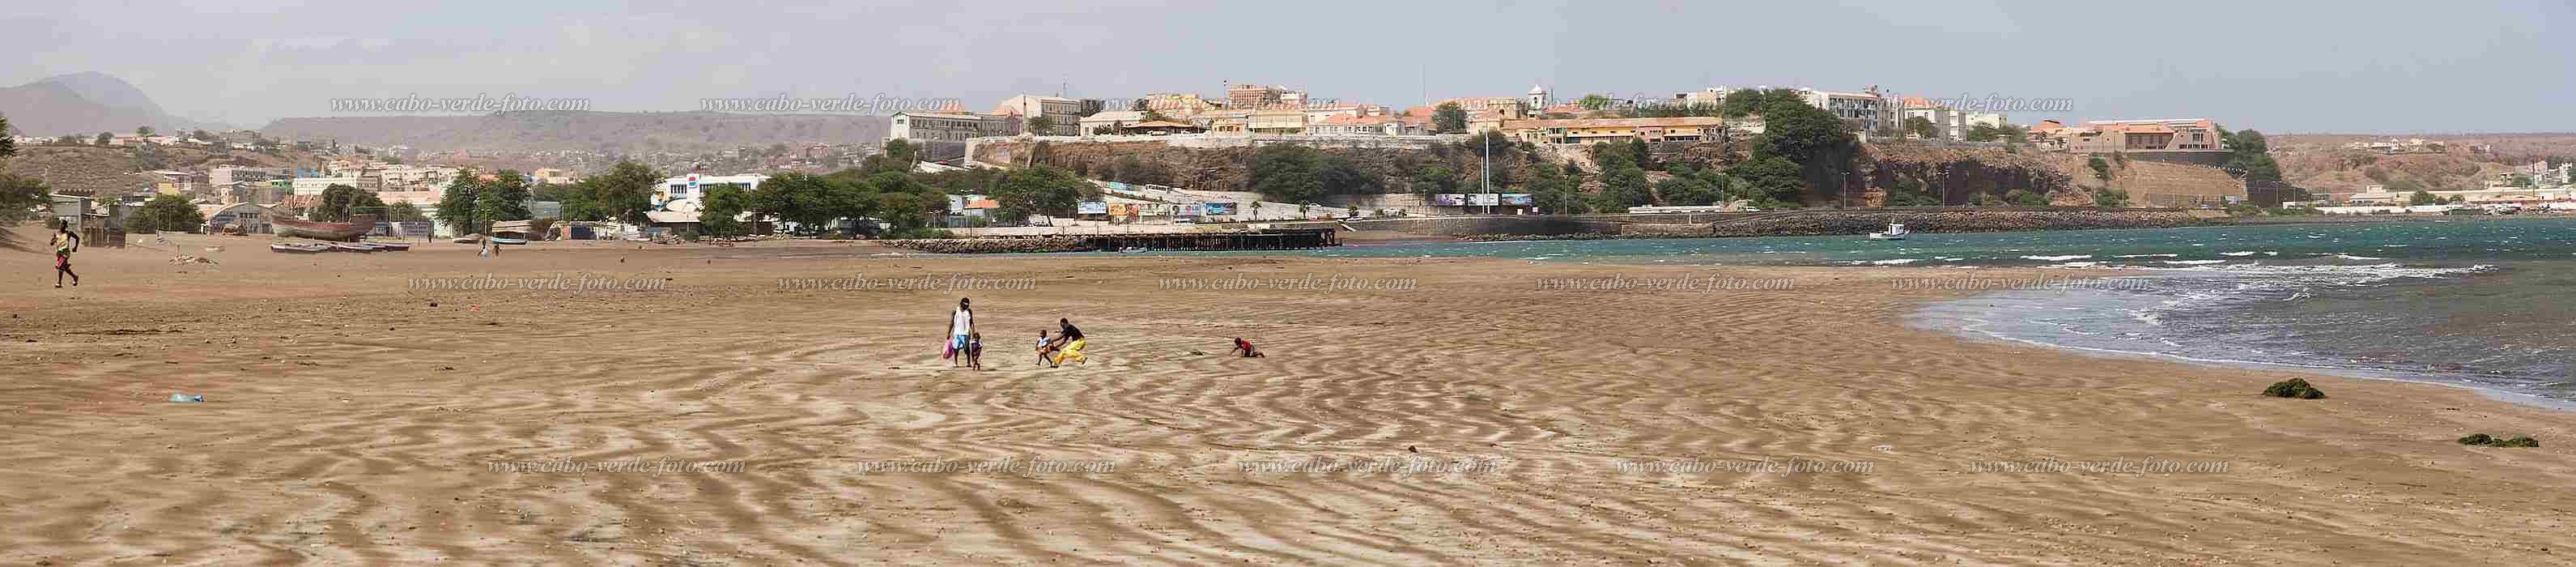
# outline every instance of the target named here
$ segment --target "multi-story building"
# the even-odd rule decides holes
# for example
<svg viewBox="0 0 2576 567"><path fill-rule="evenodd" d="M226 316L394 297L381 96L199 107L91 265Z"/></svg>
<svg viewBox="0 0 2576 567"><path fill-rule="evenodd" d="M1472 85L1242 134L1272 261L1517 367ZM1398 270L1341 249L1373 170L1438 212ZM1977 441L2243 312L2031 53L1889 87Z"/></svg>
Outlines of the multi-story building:
<svg viewBox="0 0 2576 567"><path fill-rule="evenodd" d="M1497 128L1505 134L1517 140L1535 143L1573 144L1640 139L1651 142L1662 141L1702 141L1719 139L1725 135L1726 124L1724 119L1717 117L1663 117L1651 118L1527 119L1502 121Z"/></svg>
<svg viewBox="0 0 2576 567"><path fill-rule="evenodd" d="M1127 110L1112 110L1096 113L1078 120L1080 135L1087 137L1103 133L1103 128L1114 129L1106 133L1115 133L1114 128L1144 122L1144 112Z"/></svg>
<svg viewBox="0 0 2576 567"><path fill-rule="evenodd" d="M1890 97L1881 95L1875 86L1866 91L1858 93L1827 91L1803 88L1797 90L1808 104L1828 111L1843 119L1853 131L1863 133L1894 132L1900 128L1901 114Z"/></svg>
<svg viewBox="0 0 2576 567"><path fill-rule="evenodd" d="M1962 121L1966 128L1971 129L1981 125L1993 128L2001 128L2007 123L2005 115L2001 113L1979 113L1969 112L1962 114Z"/></svg>
<svg viewBox="0 0 2576 567"><path fill-rule="evenodd" d="M1034 131L1030 133L1041 135L1078 135L1086 106L1096 110L1099 105L1098 101L1085 101L1062 97L1022 94L1006 99L994 107L989 115L1022 117L1025 124L1043 116L1048 124L1044 131Z"/></svg>
<svg viewBox="0 0 2576 567"><path fill-rule="evenodd" d="M2120 152L2221 152L2226 151L2213 121L2202 119L2170 119L2087 121L2081 127L2059 129L2056 135L2065 138L2064 148L2071 152L2085 154Z"/></svg>
<svg viewBox="0 0 2576 567"><path fill-rule="evenodd" d="M1226 90L1225 106L1230 109L1241 110L1255 109L1285 103L1291 96L1292 91L1282 87L1251 84L1230 85ZM1304 93L1298 92L1293 95L1300 105L1304 102Z"/></svg>
<svg viewBox="0 0 2576 567"><path fill-rule="evenodd" d="M1193 125L1208 132L1219 133L1241 133L1249 131L1252 115L1251 111L1212 111L1202 113L1189 120Z"/></svg>
<svg viewBox="0 0 2576 567"><path fill-rule="evenodd" d="M1013 135L1017 133L1020 121L1018 117L974 114L959 110L931 112L901 112L892 116L888 139L902 139L914 141L947 141L962 142L973 137Z"/></svg>
<svg viewBox="0 0 2576 567"><path fill-rule="evenodd" d="M210 186L227 187L238 182L252 184L262 183L274 179L284 179L293 176L293 170L286 168L215 167L208 170L208 182Z"/></svg>
<svg viewBox="0 0 2576 567"><path fill-rule="evenodd" d="M1249 129L1255 133L1278 134L1288 134L1303 133L1306 125L1307 114L1295 106L1282 104L1273 107L1251 110L1249 116Z"/></svg>

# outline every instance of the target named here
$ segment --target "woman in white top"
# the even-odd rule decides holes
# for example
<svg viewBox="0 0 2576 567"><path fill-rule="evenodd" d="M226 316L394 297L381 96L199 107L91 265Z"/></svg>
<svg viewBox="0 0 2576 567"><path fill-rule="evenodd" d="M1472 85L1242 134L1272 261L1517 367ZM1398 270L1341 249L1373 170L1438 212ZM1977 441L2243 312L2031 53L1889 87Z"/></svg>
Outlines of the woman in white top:
<svg viewBox="0 0 2576 567"><path fill-rule="evenodd" d="M968 346L969 337L975 332L970 300L961 298L957 309L952 315L949 341L942 355L952 359L952 366L962 365L966 357L962 355Z"/></svg>

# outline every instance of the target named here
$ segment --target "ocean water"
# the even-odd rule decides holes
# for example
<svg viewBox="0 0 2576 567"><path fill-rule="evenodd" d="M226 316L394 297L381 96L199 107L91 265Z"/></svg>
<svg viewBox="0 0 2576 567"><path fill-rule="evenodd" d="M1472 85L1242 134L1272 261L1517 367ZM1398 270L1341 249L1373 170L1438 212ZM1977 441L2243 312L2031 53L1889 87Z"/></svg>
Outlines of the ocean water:
<svg viewBox="0 0 2576 567"><path fill-rule="evenodd" d="M1492 257L1561 262L1727 265L1895 265L1952 268L1965 279L1986 267L2135 268L2139 274L2093 285L1996 290L1927 307L1911 316L1910 324L1974 336L2086 351L2229 364L2294 366L2321 372L2461 385L2563 406L2576 396L2576 218L2460 218L2435 221L1962 234L1918 234L1907 241L1871 241L1858 236L1464 243L1353 246L1305 252L1326 257Z"/></svg>

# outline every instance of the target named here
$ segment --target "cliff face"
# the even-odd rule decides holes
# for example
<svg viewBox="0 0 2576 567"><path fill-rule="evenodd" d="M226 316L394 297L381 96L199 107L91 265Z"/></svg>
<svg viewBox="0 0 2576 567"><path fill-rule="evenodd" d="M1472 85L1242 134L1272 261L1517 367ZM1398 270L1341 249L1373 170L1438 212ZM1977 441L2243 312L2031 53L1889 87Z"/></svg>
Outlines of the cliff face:
<svg viewBox="0 0 2576 567"><path fill-rule="evenodd" d="M2058 205L2091 205L2094 191L2104 186L2130 192L2132 206L2185 206L2245 194L2243 184L2216 168L2129 160L2117 166L2109 183L2097 179L2082 156L1986 148L1896 143L1863 145L1853 156L1840 186L1813 187L1805 200L1812 206L1876 207L1893 205L1892 194L1903 193L1951 205L1973 204L1981 194L2000 198L2017 189L2042 194ZM1253 147L1179 147L1156 141L1127 142L999 142L978 144L974 159L988 163L1020 165L1041 163L1076 171L1086 177L1222 191L1248 190ZM1479 180L1479 149L1443 145L1428 148L1336 147L1316 148L1326 159L1346 163L1367 177L1383 180L1383 193L1416 193L1416 177L1425 170L1442 167L1451 172L1455 192L1474 192ZM1517 192L1539 162L1571 165L1587 172L1584 189L1597 192L1602 179L1583 146L1540 146L1524 152L1520 147L1495 147L1493 180L1498 191ZM1658 163L1690 163L1700 167L1725 168L1746 159L1750 144L1668 142L1649 145ZM1661 172L1649 172L1649 182L1663 179Z"/></svg>
<svg viewBox="0 0 2576 567"><path fill-rule="evenodd" d="M2071 176L2036 155L1989 149L1890 144L1866 144L1856 157L1845 189L1853 194L1852 206L1886 206L1890 191L1911 191L1930 196L1947 205L1971 204L1982 194L2001 198L2014 189L2025 189L2061 200L2090 203L2090 196L2073 194L2075 186ZM1831 199L1831 194L1818 196Z"/></svg>

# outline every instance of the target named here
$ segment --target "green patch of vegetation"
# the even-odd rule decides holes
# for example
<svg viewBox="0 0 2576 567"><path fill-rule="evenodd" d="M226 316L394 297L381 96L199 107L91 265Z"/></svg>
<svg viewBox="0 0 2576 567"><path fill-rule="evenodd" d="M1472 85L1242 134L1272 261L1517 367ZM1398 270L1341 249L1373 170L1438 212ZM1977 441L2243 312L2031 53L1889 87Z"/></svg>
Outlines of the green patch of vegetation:
<svg viewBox="0 0 2576 567"><path fill-rule="evenodd" d="M2295 378L2272 384L2263 391L2264 396L2300 399L2324 399L2326 395L2303 379Z"/></svg>
<svg viewBox="0 0 2576 567"><path fill-rule="evenodd" d="M2477 433L2457 439L2460 444L2474 446L2511 447L2539 447L2538 441L2527 436L2518 436L2510 438L2504 438L2481 433Z"/></svg>

